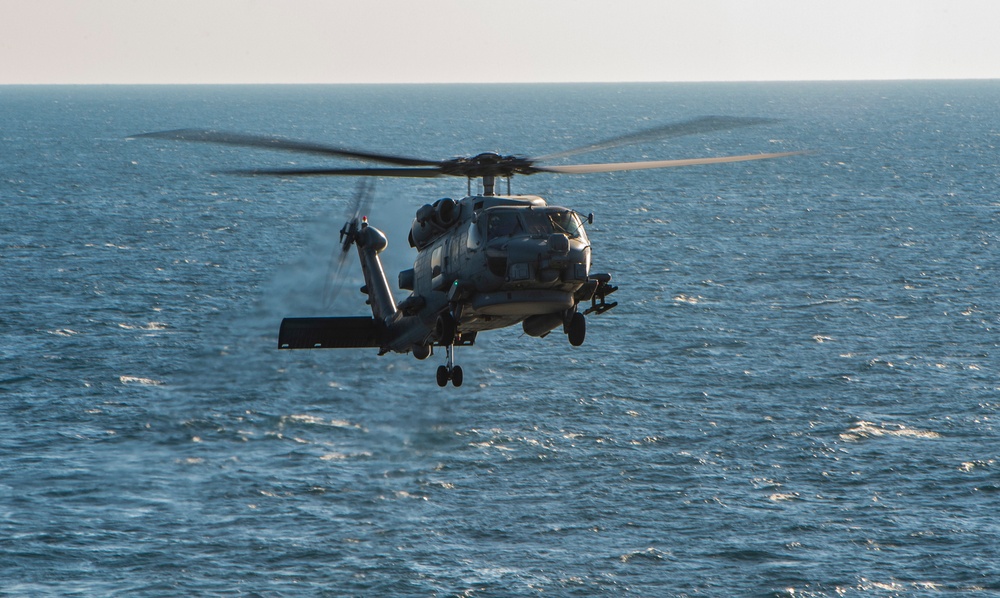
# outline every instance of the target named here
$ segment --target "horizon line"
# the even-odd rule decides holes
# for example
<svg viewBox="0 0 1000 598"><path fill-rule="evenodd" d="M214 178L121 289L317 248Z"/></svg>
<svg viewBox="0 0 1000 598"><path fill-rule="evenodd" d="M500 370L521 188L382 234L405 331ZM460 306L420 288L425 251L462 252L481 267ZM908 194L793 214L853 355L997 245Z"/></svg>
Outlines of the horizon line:
<svg viewBox="0 0 1000 598"><path fill-rule="evenodd" d="M356 81L325 82L321 81L247 81L215 82L193 81L161 82L0 82L0 87L61 86L249 86L253 85L276 86L359 86L368 85L372 86L467 85L596 85L671 84L792 83L854 83L877 82L923 82L946 81L998 81L1000 77L972 77L959 76L951 77L850 78L820 79L754 79L654 80L583 80L561 81Z"/></svg>

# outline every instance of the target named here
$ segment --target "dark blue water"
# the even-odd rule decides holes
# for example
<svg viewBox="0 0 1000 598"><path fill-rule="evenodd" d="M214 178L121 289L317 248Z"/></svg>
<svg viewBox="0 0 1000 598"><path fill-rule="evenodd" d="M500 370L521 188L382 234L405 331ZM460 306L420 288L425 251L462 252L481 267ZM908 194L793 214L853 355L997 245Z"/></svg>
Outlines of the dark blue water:
<svg viewBox="0 0 1000 598"><path fill-rule="evenodd" d="M330 87L0 87L0 593L12 595L442 595L884 596L1000 593L1000 437L993 423L1000 409L1000 200L1000 82ZM364 298L350 290L324 306L325 280L355 182L347 180L245 178L213 173L235 168L315 164L311 159L232 147L126 139L130 134L191 126L271 134L437 159L492 150L538 156L648 126L709 114L778 118L777 124L613 150L578 161L634 160L809 149L813 154L780 160L659 171L514 179L513 188L597 216L591 231L595 270L614 273L620 307L591 320L586 345L573 349L561 334L529 339L517 328L481 335L475 347L458 351L466 386L439 390L433 379L439 361L362 351L279 352L277 325L285 315L365 314ZM404 237L414 210L428 200L465 193L464 180L380 180L371 221L389 234L389 279L413 262ZM347 287L361 284L354 264Z"/></svg>

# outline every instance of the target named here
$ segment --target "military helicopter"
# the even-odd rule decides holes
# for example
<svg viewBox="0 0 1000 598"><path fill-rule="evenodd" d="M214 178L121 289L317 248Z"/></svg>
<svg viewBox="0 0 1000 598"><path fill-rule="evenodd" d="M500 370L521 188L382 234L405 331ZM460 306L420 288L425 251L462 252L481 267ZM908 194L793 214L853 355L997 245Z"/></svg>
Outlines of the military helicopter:
<svg viewBox="0 0 1000 598"><path fill-rule="evenodd" d="M488 153L442 160L430 160L354 150L282 138L193 129L138 134L142 137L242 146L349 159L385 165L359 168L285 168L236 171L241 174L282 176L429 177L460 176L468 180L467 196L459 200L442 198L418 208L407 238L418 253L413 267L398 274L398 287L411 294L397 303L378 255L388 246L386 236L372 225L359 207L339 232L343 256L356 246L365 282L361 290L371 308L372 316L284 318L278 336L279 349L376 348L381 356L389 352L411 353L421 361L433 355L435 346L446 348L446 363L436 369L437 385L463 385L463 369L455 363L455 346L472 346L480 332L521 324L526 335L542 338L560 326L572 346L584 344L589 314L600 315L618 305L607 298L617 290L609 273L591 273L591 244L584 226L593 222L593 214L584 216L569 208L549 205L538 195L510 195L510 180L514 175L599 173L769 159L795 155L803 152L766 153L720 157L636 162L548 165L542 163L584 153L638 143L775 122L770 119L710 116L669 124L536 158ZM359 206L370 199L371 185L359 190ZM507 179L507 195L496 193L497 179ZM472 180L481 179L482 193L472 194Z"/></svg>

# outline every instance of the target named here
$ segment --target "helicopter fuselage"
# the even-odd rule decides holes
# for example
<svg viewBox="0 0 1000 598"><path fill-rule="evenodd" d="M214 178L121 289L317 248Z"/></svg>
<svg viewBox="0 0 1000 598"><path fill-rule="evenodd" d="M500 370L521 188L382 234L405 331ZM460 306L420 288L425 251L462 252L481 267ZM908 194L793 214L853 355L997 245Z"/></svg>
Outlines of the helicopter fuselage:
<svg viewBox="0 0 1000 598"><path fill-rule="evenodd" d="M535 196L471 196L459 201L443 199L420 210L411 227L410 240L418 255L413 268L399 273L400 288L413 292L404 304L422 305L419 315L436 326L438 317L447 311L452 318L458 335L506 327L534 318L525 330L538 336L563 323L563 318L552 318L552 314L567 315L582 298L577 296L589 280L590 246L581 218L572 210L547 205L542 198ZM552 325L542 332L539 317Z"/></svg>
<svg viewBox="0 0 1000 598"><path fill-rule="evenodd" d="M618 288L609 285L610 274L590 274L591 248L582 217L573 210L548 204L539 196L476 195L457 201L446 198L420 208L410 228L409 243L418 253L413 267L398 273L399 289L411 291L409 296L397 303L378 255L389 245L384 234L364 220L341 231L347 245L356 244L365 280L362 292L367 294L373 317L285 318L279 337L280 348L378 347L381 352L413 353L420 360L432 355L434 346L445 346L449 353L448 377L455 377L450 350L457 345L473 345L479 332L520 324L528 335L542 337L562 325L572 345L582 344L585 334L584 313L602 313L616 305L603 299ZM586 300L592 304L583 314L578 308Z"/></svg>

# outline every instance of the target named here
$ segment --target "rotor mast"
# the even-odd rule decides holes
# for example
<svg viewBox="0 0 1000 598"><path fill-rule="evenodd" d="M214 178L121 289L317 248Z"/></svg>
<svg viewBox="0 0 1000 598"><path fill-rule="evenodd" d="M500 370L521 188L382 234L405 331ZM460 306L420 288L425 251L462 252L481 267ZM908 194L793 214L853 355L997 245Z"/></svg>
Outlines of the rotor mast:
<svg viewBox="0 0 1000 598"><path fill-rule="evenodd" d="M483 192L484 196L495 196L495 176L491 174L484 174L482 177L482 181L484 190Z"/></svg>

